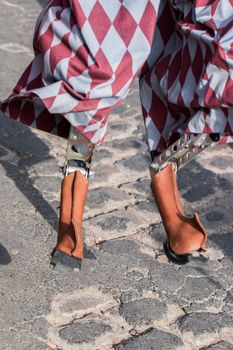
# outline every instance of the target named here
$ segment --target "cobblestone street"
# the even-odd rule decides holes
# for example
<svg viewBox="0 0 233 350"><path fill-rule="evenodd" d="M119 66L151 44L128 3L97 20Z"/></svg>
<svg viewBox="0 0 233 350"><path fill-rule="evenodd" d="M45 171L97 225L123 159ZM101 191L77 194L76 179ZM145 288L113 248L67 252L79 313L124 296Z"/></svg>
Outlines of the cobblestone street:
<svg viewBox="0 0 233 350"><path fill-rule="evenodd" d="M63 165L66 146L66 140L34 130L15 122L0 113L0 172L1 180L0 201L1 205L0 248L0 350L205 350L233 350L233 146L220 146L205 152L179 172L179 184L183 201L188 213L198 212L209 233L207 256L209 260L202 264L195 263L181 267L169 263L163 253L162 246L165 236L158 211L151 195L148 166L150 159L146 146L137 86L135 81L126 100L111 116L105 144L95 149L93 164L94 177L90 182L90 189L85 210L85 258L81 273L54 270L50 264L50 254L56 241L58 221L61 176L59 166ZM20 74L33 57L31 43L35 21L43 4L44 0L0 0L1 9L0 16L0 100L8 97Z"/></svg>

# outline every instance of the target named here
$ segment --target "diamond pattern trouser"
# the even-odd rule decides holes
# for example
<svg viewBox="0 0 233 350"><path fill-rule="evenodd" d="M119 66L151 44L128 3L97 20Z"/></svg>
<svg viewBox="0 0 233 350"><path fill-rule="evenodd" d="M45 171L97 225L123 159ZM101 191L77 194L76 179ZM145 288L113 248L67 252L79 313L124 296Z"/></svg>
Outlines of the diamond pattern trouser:
<svg viewBox="0 0 233 350"><path fill-rule="evenodd" d="M190 133L225 133L224 143L233 141L233 0L51 0L43 10L37 21L34 38L35 58L23 74L10 97L1 103L1 110L14 119L26 124L60 136L67 137L70 123L94 143L102 143L106 132L108 117L111 110L118 105L126 96L133 79L139 74L140 93L142 108L150 150L162 150L170 144L173 135L179 130Z"/></svg>

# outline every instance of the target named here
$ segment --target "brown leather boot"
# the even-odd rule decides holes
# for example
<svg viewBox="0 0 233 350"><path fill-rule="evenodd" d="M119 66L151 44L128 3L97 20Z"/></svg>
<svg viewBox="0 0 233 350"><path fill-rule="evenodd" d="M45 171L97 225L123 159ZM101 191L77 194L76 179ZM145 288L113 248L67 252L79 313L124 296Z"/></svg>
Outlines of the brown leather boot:
<svg viewBox="0 0 233 350"><path fill-rule="evenodd" d="M207 232L201 223L197 213L196 212L193 218L189 218L184 216L181 202L177 186L176 175L171 164L170 164L161 171L152 177L151 187L157 204L168 239L164 244L164 249L167 256L170 260L178 264L183 264L188 262L188 255L195 251L205 251L206 247L205 245L207 237Z"/></svg>
<svg viewBox="0 0 233 350"><path fill-rule="evenodd" d="M83 258L83 245L82 228L83 214L88 188L88 182L85 176L80 171L76 171L64 177L61 188L61 201L59 225L57 244L52 254L52 259L51 263L54 265L64 265L64 266L72 269L76 268L80 269Z"/></svg>

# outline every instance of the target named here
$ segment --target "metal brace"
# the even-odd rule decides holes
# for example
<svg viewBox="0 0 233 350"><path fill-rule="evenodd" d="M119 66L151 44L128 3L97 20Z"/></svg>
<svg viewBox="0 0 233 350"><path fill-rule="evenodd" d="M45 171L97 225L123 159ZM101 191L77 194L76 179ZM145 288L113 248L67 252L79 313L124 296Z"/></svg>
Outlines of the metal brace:
<svg viewBox="0 0 233 350"><path fill-rule="evenodd" d="M76 171L80 171L86 178L90 178L93 174L90 170L92 154L93 154L94 145L86 139L73 127L71 127L68 141L67 146L66 154L65 158L66 158L64 166L59 169L64 175L68 175Z"/></svg>
<svg viewBox="0 0 233 350"><path fill-rule="evenodd" d="M92 177L92 173L88 164L85 162L77 160L69 160L65 162L64 166L60 167L60 171L66 176L76 171L80 171L86 178L88 178Z"/></svg>
<svg viewBox="0 0 233 350"><path fill-rule="evenodd" d="M205 149L209 147L213 147L217 143L220 141L222 136L219 134L184 134L182 137L170 146L154 159L150 166L151 175L155 175L163 169L169 164L172 164L176 172L185 165L189 162Z"/></svg>

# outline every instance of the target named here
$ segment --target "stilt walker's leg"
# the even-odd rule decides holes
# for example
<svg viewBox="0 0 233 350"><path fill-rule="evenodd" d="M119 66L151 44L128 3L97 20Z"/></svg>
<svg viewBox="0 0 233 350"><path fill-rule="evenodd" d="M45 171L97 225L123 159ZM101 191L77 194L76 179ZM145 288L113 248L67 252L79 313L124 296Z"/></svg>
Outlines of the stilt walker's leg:
<svg viewBox="0 0 233 350"><path fill-rule="evenodd" d="M151 186L162 220L167 235L167 239L164 244L164 251L169 260L177 264L185 264L189 262L193 252L200 252L206 250L206 245L207 233L200 221L198 214L196 212L193 218L189 218L184 215L182 206L178 190L176 176L176 171L186 164L198 154L206 148L214 145L214 143L220 140L220 136L216 134L208 135L204 134L198 136L190 135L186 135L180 139L153 160L150 167L151 177Z"/></svg>
<svg viewBox="0 0 233 350"><path fill-rule="evenodd" d="M67 149L66 158L66 162L63 169L64 177L61 188L61 200L59 224L59 229L58 233L57 244L52 254L52 259L51 263L57 267L64 269L81 269L81 265L83 258L83 243L82 228L83 214L88 188L88 180L90 173L91 160L93 155L94 145L72 127L71 128Z"/></svg>

